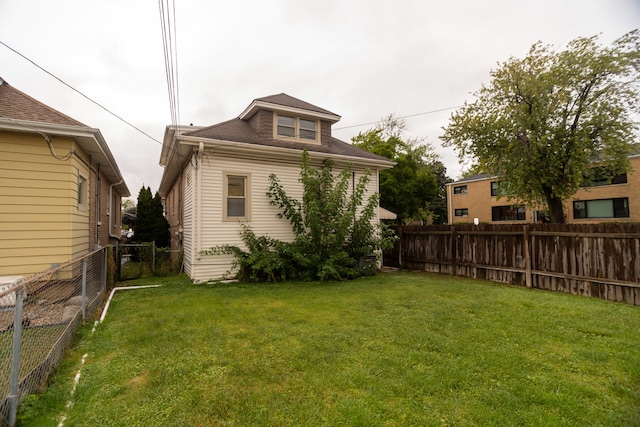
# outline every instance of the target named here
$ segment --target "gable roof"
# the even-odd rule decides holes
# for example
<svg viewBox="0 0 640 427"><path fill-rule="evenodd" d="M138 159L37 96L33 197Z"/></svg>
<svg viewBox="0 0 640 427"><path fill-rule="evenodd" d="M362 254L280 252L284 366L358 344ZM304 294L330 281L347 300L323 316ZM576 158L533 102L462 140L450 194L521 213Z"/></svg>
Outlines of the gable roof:
<svg viewBox="0 0 640 427"><path fill-rule="evenodd" d="M75 126L88 127L82 123L46 105L13 87L0 77L0 116L17 120L23 120L46 123Z"/></svg>

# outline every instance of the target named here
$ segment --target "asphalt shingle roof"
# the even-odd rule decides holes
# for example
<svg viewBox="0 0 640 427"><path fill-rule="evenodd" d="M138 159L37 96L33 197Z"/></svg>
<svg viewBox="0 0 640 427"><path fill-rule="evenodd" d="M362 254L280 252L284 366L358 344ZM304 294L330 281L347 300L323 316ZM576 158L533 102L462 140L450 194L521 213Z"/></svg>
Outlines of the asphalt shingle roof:
<svg viewBox="0 0 640 427"><path fill-rule="evenodd" d="M255 129L245 120L236 118L221 123L184 133L183 135L216 140L236 142L261 146L277 147L345 156L382 161L391 162L389 159L369 152L332 137L328 143L315 144L261 137ZM277 105L302 109L312 112L337 116L336 114L283 93L260 98L254 100Z"/></svg>
<svg viewBox="0 0 640 427"><path fill-rule="evenodd" d="M260 101L288 107L298 108L314 112L325 114L333 115L337 116L337 114L322 108L306 102L291 96L283 93L273 95L256 99L255 101Z"/></svg>
<svg viewBox="0 0 640 427"><path fill-rule="evenodd" d="M0 117L10 118L16 120L21 120L73 126L87 127L86 125L50 107L16 89L0 78Z"/></svg>

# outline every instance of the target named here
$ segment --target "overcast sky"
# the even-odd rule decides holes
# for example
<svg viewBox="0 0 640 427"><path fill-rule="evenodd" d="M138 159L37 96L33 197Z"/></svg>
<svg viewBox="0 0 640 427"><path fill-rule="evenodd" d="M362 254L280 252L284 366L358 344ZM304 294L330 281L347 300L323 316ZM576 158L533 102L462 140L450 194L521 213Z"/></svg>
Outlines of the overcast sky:
<svg viewBox="0 0 640 427"><path fill-rule="evenodd" d="M454 150L442 147L439 138L454 108L473 99L472 93L490 80L489 72L511 56L522 57L537 40L561 48L576 37L598 35L604 45L640 26L640 0L485 0L479 1L391 0L255 0L239 1L175 0L180 123L208 126L237 117L253 99L283 92L336 113L343 119L334 126L333 135L346 142L391 112L406 119L408 137L422 137L435 146L451 178L458 178L461 168ZM0 40L59 78L161 142L166 125L171 123L158 1L147 0L0 0ZM163 170L158 163L162 145L133 129L0 44L0 76L16 88L46 104L102 132L135 199L142 185L157 191Z"/></svg>

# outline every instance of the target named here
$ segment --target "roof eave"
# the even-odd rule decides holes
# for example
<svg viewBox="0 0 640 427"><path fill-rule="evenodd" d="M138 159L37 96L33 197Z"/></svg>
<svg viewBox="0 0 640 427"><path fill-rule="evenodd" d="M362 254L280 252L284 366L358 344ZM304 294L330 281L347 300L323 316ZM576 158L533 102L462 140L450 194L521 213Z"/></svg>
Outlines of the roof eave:
<svg viewBox="0 0 640 427"><path fill-rule="evenodd" d="M261 154L257 157L270 157L276 159L300 160L302 150L295 148L278 147L262 145L258 146L241 142L222 140L182 135L180 139L184 144L193 145L198 145L202 142L206 146L214 146L222 148L226 148L239 153L244 153L250 156L256 156L256 152ZM396 163L387 159L377 159L314 151L308 150L309 155L312 159L327 158L331 158L338 161L370 167L375 167L381 170L392 168Z"/></svg>
<svg viewBox="0 0 640 427"><path fill-rule="evenodd" d="M258 100L254 100L238 117L243 120L248 119L254 115L258 110L263 109L282 112L290 113L299 115L316 117L320 119L330 121L332 124L337 122L341 119L340 115L323 113L305 109L277 104Z"/></svg>
<svg viewBox="0 0 640 427"><path fill-rule="evenodd" d="M43 133L47 135L54 135L74 138L86 152L92 155L93 159L102 165L107 165L109 169L105 173L110 179L111 183L116 185L120 194L124 197L128 197L131 195L127 186L114 158L111 153L106 142L99 129L77 126L57 124L42 122L12 119L4 118L0 117L0 129L18 132L22 132Z"/></svg>

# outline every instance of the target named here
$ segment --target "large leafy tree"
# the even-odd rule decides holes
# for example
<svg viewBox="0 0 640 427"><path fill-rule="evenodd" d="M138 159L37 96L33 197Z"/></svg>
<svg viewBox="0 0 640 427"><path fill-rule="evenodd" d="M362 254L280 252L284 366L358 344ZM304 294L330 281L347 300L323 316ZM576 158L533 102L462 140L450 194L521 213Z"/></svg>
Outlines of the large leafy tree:
<svg viewBox="0 0 640 427"><path fill-rule="evenodd" d="M565 222L563 202L592 179L596 169L612 177L629 169L628 156L637 133L638 81L640 66L640 34L635 30L618 39L609 47L601 47L596 36L572 40L562 52L540 43L534 44L524 59L510 58L491 73L492 81L475 93L476 100L463 106L453 114L442 138L445 144L456 148L462 161L471 159L475 171L499 176L505 197L546 208L552 222Z"/></svg>
<svg viewBox="0 0 640 427"><path fill-rule="evenodd" d="M155 242L156 246L161 247L168 247L170 242L170 235L168 222L164 216L163 211L164 211L161 199L157 191L154 197L149 187L143 186L139 193L137 203L137 213L133 229L134 231L134 241L141 242Z"/></svg>
<svg viewBox="0 0 640 427"><path fill-rule="evenodd" d="M417 220L428 220L438 223L445 221L447 217L444 185L451 181L446 175L446 168L439 160L432 147L419 139L409 139L402 137L405 126L404 121L389 114L372 129L351 139L353 145L395 161L396 165L392 169L380 171L380 205L398 214L398 222L402 223Z"/></svg>

